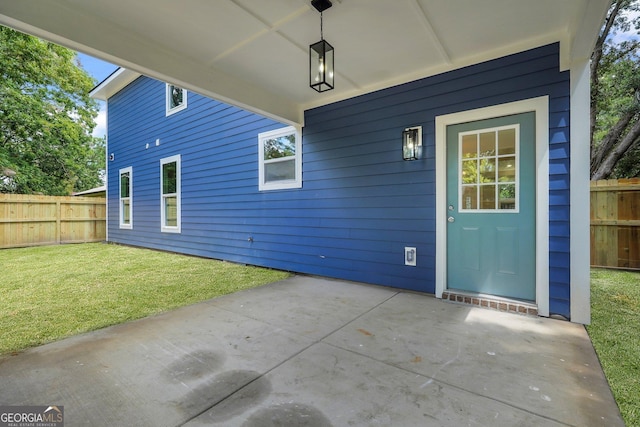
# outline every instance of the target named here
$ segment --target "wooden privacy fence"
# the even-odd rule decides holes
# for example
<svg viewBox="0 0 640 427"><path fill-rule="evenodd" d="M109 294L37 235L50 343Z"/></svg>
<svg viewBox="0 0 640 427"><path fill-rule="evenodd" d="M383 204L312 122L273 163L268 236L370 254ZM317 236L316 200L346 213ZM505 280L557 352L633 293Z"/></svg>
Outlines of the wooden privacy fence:
<svg viewBox="0 0 640 427"><path fill-rule="evenodd" d="M106 199L91 197L63 197L28 195L0 194L0 248L22 247L53 244L103 241L106 237Z"/></svg>
<svg viewBox="0 0 640 427"><path fill-rule="evenodd" d="M591 203L590 207L591 217L591 266L616 267L634 269L640 269L640 178L628 179L591 181Z"/></svg>

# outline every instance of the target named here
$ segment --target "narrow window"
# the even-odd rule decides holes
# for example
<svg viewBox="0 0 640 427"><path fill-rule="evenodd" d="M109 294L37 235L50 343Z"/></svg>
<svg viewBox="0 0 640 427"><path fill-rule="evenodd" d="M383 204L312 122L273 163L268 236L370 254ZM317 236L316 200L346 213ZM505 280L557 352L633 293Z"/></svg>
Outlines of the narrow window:
<svg viewBox="0 0 640 427"><path fill-rule="evenodd" d="M180 155L176 155L168 158L161 159L161 230L163 232L181 233L181 201L180 190L181 186L180 169Z"/></svg>
<svg viewBox="0 0 640 427"><path fill-rule="evenodd" d="M298 188L302 187L302 154L300 132L293 127L284 128L259 134L259 190L268 190Z"/></svg>
<svg viewBox="0 0 640 427"><path fill-rule="evenodd" d="M132 198L132 167L128 167L126 168L120 169L119 174L120 179L119 180L119 227L125 229L132 229L132 211L133 207Z"/></svg>
<svg viewBox="0 0 640 427"><path fill-rule="evenodd" d="M166 83L166 115L168 116L184 109L187 107L187 92L186 90L175 85L170 84Z"/></svg>

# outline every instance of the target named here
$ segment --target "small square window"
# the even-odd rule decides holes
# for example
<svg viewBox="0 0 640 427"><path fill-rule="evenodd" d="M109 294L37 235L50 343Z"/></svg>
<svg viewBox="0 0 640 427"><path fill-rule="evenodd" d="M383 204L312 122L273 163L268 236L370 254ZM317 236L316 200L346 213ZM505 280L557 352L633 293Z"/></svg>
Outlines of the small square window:
<svg viewBox="0 0 640 427"><path fill-rule="evenodd" d="M168 116L184 109L187 107L187 91L181 87L166 83L166 115Z"/></svg>
<svg viewBox="0 0 640 427"><path fill-rule="evenodd" d="M302 187L302 154L300 133L296 128L291 127L284 128L259 134L259 190L267 190L297 188Z"/></svg>

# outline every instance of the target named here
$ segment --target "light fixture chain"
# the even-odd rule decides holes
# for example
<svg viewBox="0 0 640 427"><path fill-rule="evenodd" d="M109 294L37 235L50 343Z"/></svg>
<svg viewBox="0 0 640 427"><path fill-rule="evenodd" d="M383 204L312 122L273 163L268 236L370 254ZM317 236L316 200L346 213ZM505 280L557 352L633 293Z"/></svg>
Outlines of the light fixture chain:
<svg viewBox="0 0 640 427"><path fill-rule="evenodd" d="M321 40L324 40L323 35L323 12L321 12L321 27L320 25L321 33Z"/></svg>

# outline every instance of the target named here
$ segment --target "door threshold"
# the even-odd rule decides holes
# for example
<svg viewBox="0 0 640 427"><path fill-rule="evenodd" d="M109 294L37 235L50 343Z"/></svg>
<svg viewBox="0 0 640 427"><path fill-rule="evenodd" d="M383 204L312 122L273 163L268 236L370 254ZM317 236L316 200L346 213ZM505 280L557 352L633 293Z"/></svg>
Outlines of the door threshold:
<svg viewBox="0 0 640 427"><path fill-rule="evenodd" d="M499 311L532 316L538 316L538 309L536 304L525 301L512 299L496 296L466 292L455 290L445 290L442 295L442 299L448 301L461 304L476 306L484 308L493 309Z"/></svg>

